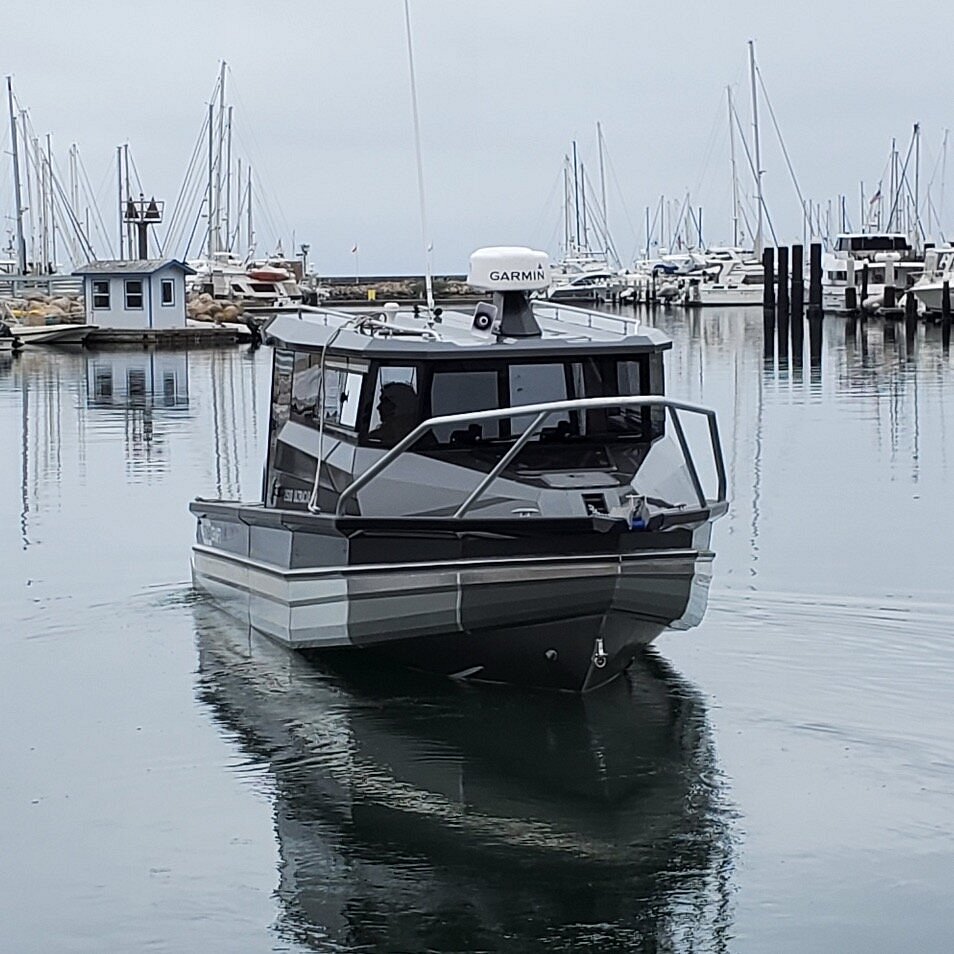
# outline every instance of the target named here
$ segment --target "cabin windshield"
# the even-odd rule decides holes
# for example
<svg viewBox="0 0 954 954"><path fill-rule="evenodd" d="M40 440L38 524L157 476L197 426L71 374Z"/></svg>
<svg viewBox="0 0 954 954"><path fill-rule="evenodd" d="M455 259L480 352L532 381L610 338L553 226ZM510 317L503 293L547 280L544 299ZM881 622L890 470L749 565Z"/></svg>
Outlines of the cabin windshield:
<svg viewBox="0 0 954 954"><path fill-rule="evenodd" d="M466 360L397 365L383 364L372 370L374 390L364 426L359 429L362 444L391 447L422 421L434 417L583 398L611 396L635 396L662 393L662 358L659 353L625 357L601 356L515 361ZM519 458L547 470L550 457L559 467L602 466L605 445L619 442L644 444L663 434L662 407L611 408L553 413ZM465 450L478 456L498 456L535 420L533 413L503 419L440 424L423 437L415 449L426 453Z"/></svg>

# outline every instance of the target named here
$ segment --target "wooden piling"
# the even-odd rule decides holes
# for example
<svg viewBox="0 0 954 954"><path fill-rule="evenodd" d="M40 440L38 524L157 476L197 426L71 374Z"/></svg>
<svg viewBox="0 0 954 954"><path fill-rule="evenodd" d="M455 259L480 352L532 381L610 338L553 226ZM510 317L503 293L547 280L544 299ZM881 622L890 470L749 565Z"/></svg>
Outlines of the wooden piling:
<svg viewBox="0 0 954 954"><path fill-rule="evenodd" d="M780 319L783 311L787 314L790 302L789 293L789 249L785 246L777 248L777 309Z"/></svg>
<svg viewBox="0 0 954 954"><path fill-rule="evenodd" d="M803 245L793 245L791 249L791 309L794 322L795 316L801 316L804 308L804 276Z"/></svg>
<svg viewBox="0 0 954 954"><path fill-rule="evenodd" d="M774 359L775 339L775 297L774 274L774 250L770 248L765 248L762 254L763 278L763 355L766 360Z"/></svg>
<svg viewBox="0 0 954 954"><path fill-rule="evenodd" d="M809 319L822 320L822 282L821 243L812 243L810 247L809 288Z"/></svg>
<svg viewBox="0 0 954 954"><path fill-rule="evenodd" d="M860 298L860 306L863 312L865 309L865 303L868 297L869 272L867 260L862 263L861 291Z"/></svg>
<svg viewBox="0 0 954 954"><path fill-rule="evenodd" d="M845 309L849 314L854 315L858 312L858 308L857 289L852 285L845 288Z"/></svg>
<svg viewBox="0 0 954 954"><path fill-rule="evenodd" d="M887 284L884 286L883 299L883 310L893 310L896 306L896 289L892 284Z"/></svg>
<svg viewBox="0 0 954 954"><path fill-rule="evenodd" d="M910 290L906 293L905 300L905 332L906 342L909 352L913 349L916 335L917 323L918 316L917 309L917 299Z"/></svg>
<svg viewBox="0 0 954 954"><path fill-rule="evenodd" d="M763 308L768 309L774 309L776 303L775 292L774 249L770 248L765 248L762 254L763 278Z"/></svg>
<svg viewBox="0 0 954 954"><path fill-rule="evenodd" d="M949 281L944 281L942 285L941 308L942 336L942 346L945 353L949 352L951 333L951 304L950 285Z"/></svg>

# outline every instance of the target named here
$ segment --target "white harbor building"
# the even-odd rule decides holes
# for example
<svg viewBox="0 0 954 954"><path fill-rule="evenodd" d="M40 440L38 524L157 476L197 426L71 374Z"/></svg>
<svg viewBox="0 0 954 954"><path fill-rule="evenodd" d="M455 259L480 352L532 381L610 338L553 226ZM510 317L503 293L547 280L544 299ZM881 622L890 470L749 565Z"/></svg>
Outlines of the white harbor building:
<svg viewBox="0 0 954 954"><path fill-rule="evenodd" d="M187 320L185 277L196 273L189 265L174 259L160 260L130 260L90 262L72 273L84 279L84 298L88 322L104 329L125 329L138 330L184 328Z"/></svg>

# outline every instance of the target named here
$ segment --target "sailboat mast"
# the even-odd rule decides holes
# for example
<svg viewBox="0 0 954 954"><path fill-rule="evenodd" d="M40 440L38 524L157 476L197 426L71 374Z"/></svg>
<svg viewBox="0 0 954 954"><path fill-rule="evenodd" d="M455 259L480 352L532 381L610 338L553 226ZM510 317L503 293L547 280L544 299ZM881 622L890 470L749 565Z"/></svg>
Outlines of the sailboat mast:
<svg viewBox="0 0 954 954"><path fill-rule="evenodd" d="M576 140L572 142L573 161L574 206L575 227L574 246L580 245L580 213L579 190L579 177L578 172L577 149Z"/></svg>
<svg viewBox="0 0 954 954"><path fill-rule="evenodd" d="M940 203L937 212L939 234L943 227L943 221L945 198L945 189L946 167L948 138L949 130L945 128L942 146L941 181L940 190Z"/></svg>
<svg viewBox="0 0 954 954"><path fill-rule="evenodd" d="M914 126L915 146L914 200L912 231L913 231L913 236L912 246L916 249L920 247L920 222L919 199L920 167L920 124L916 122Z"/></svg>
<svg viewBox="0 0 954 954"><path fill-rule="evenodd" d="M228 105L227 123L225 190L225 215L224 248L229 249L231 245L231 216L232 194L231 184L232 158L232 133L233 107Z"/></svg>
<svg viewBox="0 0 954 954"><path fill-rule="evenodd" d="M585 176L582 163L580 169L581 202L582 228L582 239L581 244L584 249L589 250L588 229L586 214Z"/></svg>
<svg viewBox="0 0 954 954"><path fill-rule="evenodd" d="M726 87L728 104L729 134L732 187L732 211L733 233L733 247L739 247L739 201L737 169L735 147L735 137L733 123L734 114L731 85Z"/></svg>
<svg viewBox="0 0 954 954"><path fill-rule="evenodd" d="M250 165L247 170L247 257L251 257L254 245L252 186L252 169Z"/></svg>
<svg viewBox="0 0 954 954"><path fill-rule="evenodd" d="M609 230L607 212L607 205L605 181L603 139L601 125L598 121L597 123L597 136L600 180L601 204L601 213L603 222L604 238L604 243L608 252L609 240L608 236Z"/></svg>
<svg viewBox="0 0 954 954"><path fill-rule="evenodd" d="M219 88L217 144L215 163L215 196L214 239L215 251L222 251L222 246L221 230L222 226L222 178L223 150L225 135L225 100L226 64L223 60L220 67Z"/></svg>
<svg viewBox="0 0 954 954"><path fill-rule="evenodd" d="M213 133L214 123L214 105L210 103L208 109L208 172L207 195L207 254L210 261L214 250L213 245L213 197L214 181L213 174L214 166Z"/></svg>
<svg viewBox="0 0 954 954"><path fill-rule="evenodd" d="M571 236L571 200L569 166L569 157L564 155L563 174L563 217L564 233L563 252L565 256L570 254Z"/></svg>
<svg viewBox="0 0 954 954"><path fill-rule="evenodd" d="M17 259L18 271L21 275L26 273L26 254L22 218L23 214L19 162L17 127L12 90L12 76L6 76L7 85L12 147L12 159L14 182L14 192L16 227Z"/></svg>
<svg viewBox="0 0 954 954"><path fill-rule="evenodd" d="M119 260L125 260L125 247L123 213L123 192L122 169L122 145L117 145L117 198L118 220L118 234Z"/></svg>
<svg viewBox="0 0 954 954"><path fill-rule="evenodd" d="M757 226L754 253L756 257L760 257L762 252L763 238L763 202L762 179L759 126L758 121L758 106L755 69L754 40L748 41L749 50L751 90L753 121L754 150L757 194Z"/></svg>

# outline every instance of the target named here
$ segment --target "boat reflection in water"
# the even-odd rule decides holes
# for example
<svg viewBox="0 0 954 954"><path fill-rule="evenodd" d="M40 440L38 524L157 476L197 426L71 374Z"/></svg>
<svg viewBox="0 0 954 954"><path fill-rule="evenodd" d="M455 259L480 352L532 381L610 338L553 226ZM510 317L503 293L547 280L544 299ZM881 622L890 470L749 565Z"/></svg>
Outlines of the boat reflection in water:
<svg viewBox="0 0 954 954"><path fill-rule="evenodd" d="M199 659L199 697L251 756L265 764L275 780L275 823L281 862L277 893L283 908L278 929L286 939L323 950L577 950L594 944L602 950L725 950L730 936L731 833L704 704L696 691L652 653L638 654L632 668L600 692L583 696L474 686L391 668L373 669L366 658L323 656L320 668L199 601L195 606Z"/></svg>

